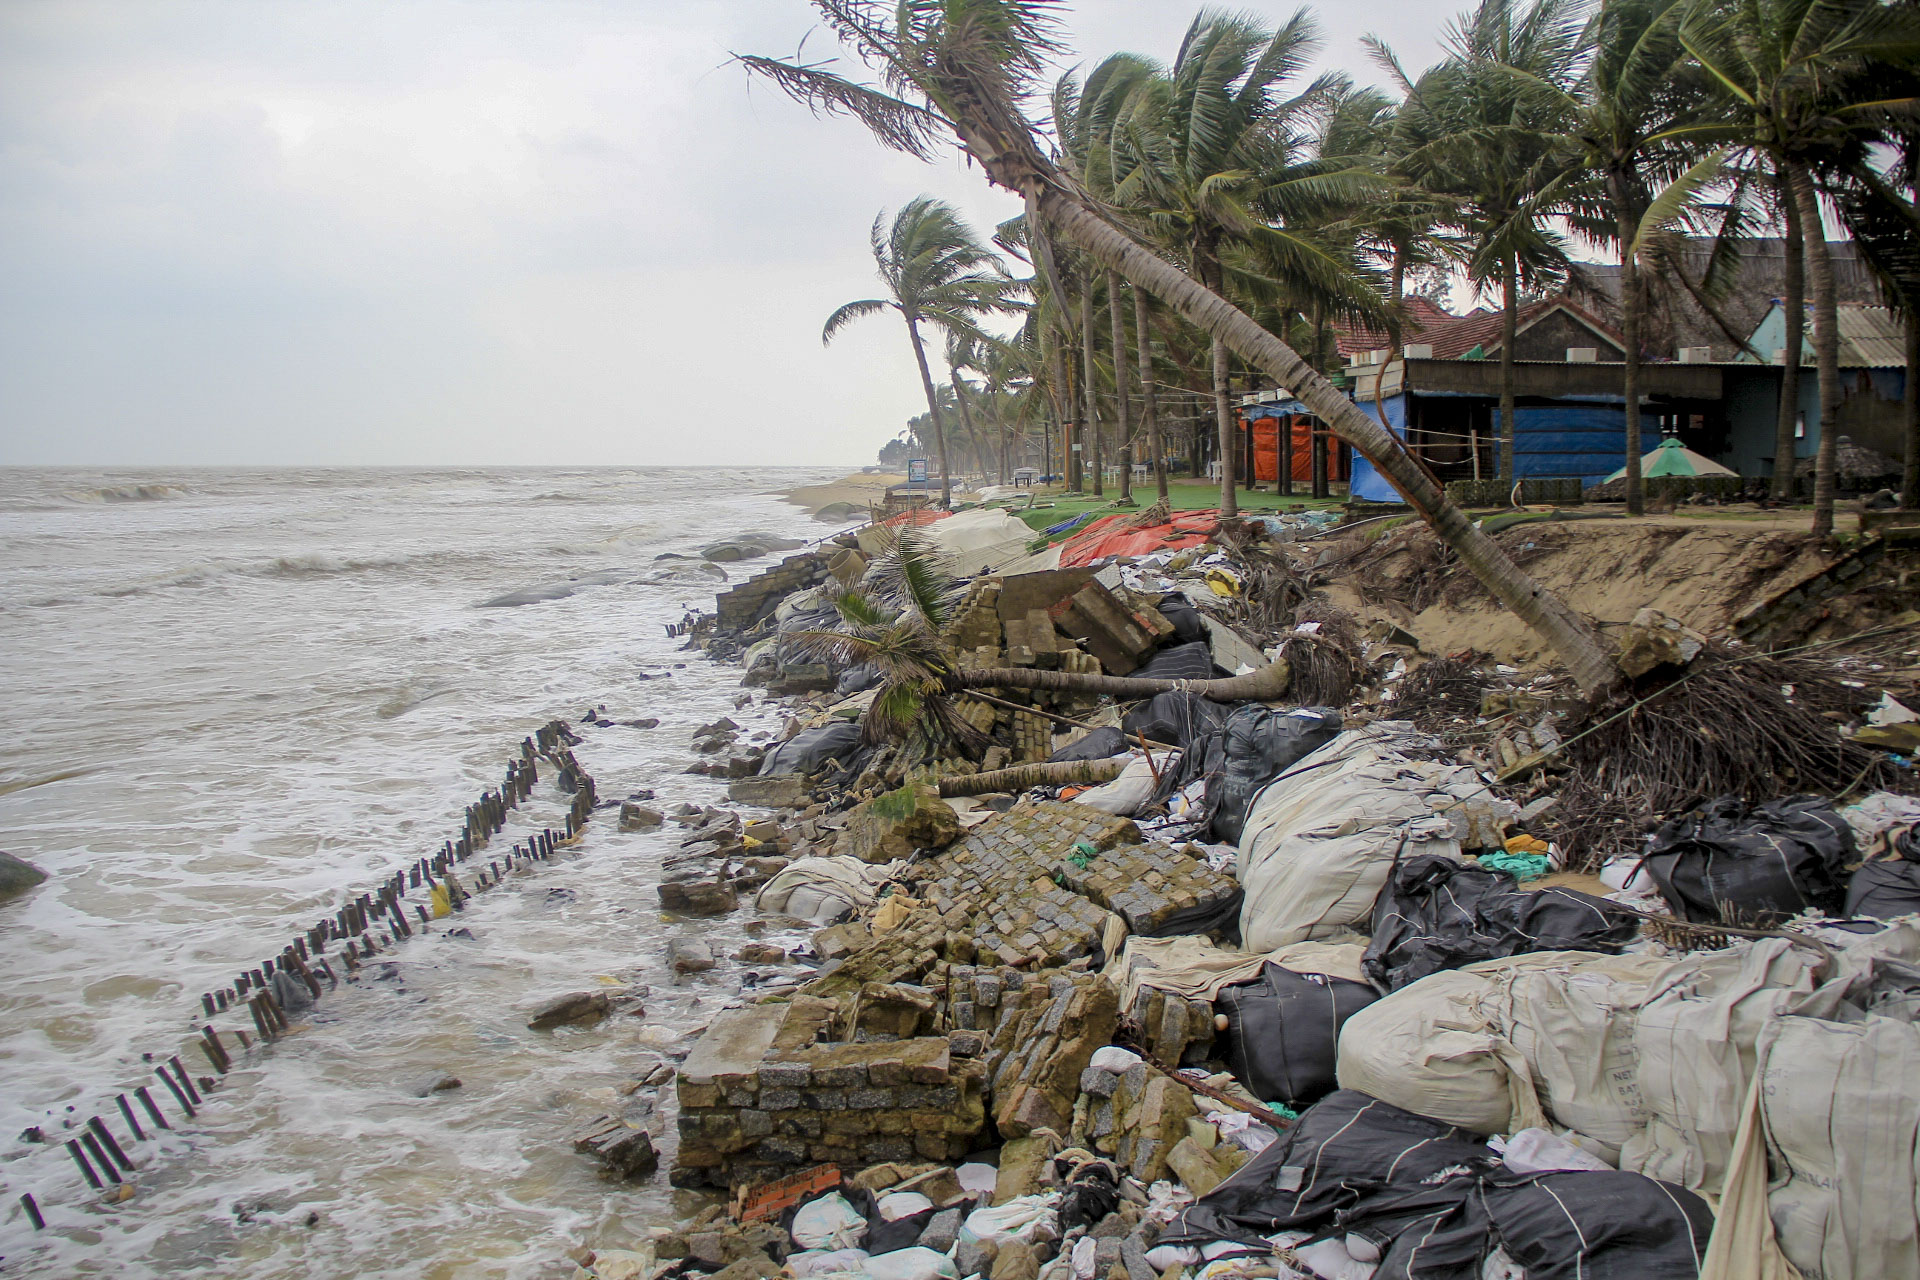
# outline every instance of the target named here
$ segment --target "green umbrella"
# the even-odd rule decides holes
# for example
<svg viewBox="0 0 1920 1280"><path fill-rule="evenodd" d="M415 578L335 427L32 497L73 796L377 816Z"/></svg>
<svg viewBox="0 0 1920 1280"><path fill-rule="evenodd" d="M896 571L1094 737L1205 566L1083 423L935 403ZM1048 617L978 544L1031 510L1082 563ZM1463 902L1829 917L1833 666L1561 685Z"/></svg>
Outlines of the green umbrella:
<svg viewBox="0 0 1920 1280"><path fill-rule="evenodd" d="M1684 446L1677 437L1668 437L1642 458L1642 477L1649 478L1672 476L1737 476L1738 473ZM1626 475L1624 466L1607 477L1607 482L1621 479Z"/></svg>

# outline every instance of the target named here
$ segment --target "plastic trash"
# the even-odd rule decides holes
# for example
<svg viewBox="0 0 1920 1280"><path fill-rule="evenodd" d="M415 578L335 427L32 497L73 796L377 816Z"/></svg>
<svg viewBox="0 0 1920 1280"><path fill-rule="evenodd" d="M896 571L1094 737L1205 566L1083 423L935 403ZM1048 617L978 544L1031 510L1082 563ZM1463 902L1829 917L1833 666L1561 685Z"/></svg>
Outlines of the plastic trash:
<svg viewBox="0 0 1920 1280"><path fill-rule="evenodd" d="M1644 861L1674 912L1688 921L1764 927L1784 921L1811 906L1833 913L1842 907L1845 883L1843 868L1856 852L1852 830L1829 802L1816 796L1796 796L1748 808L1736 797L1726 796L1665 823L1655 833Z"/></svg>
<svg viewBox="0 0 1920 1280"><path fill-rule="evenodd" d="M1846 915L1887 919L1920 912L1920 862L1899 859L1866 862L1857 869L1849 880L1844 908Z"/></svg>
<svg viewBox="0 0 1920 1280"><path fill-rule="evenodd" d="M962 1190L970 1194L992 1193L997 1187L997 1171L993 1166L980 1162L971 1162L957 1166L955 1173Z"/></svg>
<svg viewBox="0 0 1920 1280"><path fill-rule="evenodd" d="M795 1214L790 1230L794 1243L803 1250L838 1250L853 1249L865 1240L868 1223L840 1193L834 1192L818 1198L801 1207Z"/></svg>
<svg viewBox="0 0 1920 1280"><path fill-rule="evenodd" d="M1504 1164L1515 1173L1526 1174L1546 1172L1585 1170L1595 1171L1612 1169L1604 1160L1546 1128L1530 1127L1521 1130L1504 1139L1491 1139L1488 1145L1500 1155Z"/></svg>

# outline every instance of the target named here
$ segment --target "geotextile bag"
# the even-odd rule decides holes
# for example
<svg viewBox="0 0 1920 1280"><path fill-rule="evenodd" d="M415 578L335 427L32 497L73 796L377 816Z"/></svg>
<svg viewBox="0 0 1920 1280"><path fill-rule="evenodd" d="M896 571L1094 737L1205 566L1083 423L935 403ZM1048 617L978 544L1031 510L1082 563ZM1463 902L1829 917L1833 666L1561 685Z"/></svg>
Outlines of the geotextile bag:
<svg viewBox="0 0 1920 1280"><path fill-rule="evenodd" d="M1840 909L1845 889L1844 865L1853 859L1855 846L1852 829L1828 800L1814 796L1795 796L1748 808L1736 797L1724 796L1664 824L1655 833L1644 862L1669 905L1684 919L1700 923L1765 927L1782 922L1811 906L1831 913Z"/></svg>

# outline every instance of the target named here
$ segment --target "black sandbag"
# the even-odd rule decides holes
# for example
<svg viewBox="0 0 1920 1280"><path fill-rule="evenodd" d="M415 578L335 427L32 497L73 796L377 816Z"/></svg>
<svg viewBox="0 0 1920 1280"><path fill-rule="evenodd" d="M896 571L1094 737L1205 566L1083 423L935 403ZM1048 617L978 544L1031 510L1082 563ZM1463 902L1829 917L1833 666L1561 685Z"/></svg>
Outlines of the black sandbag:
<svg viewBox="0 0 1920 1280"><path fill-rule="evenodd" d="M1172 645L1154 652L1146 663L1128 674L1128 678L1135 678L1205 680L1216 678L1217 670L1213 661L1210 646L1204 641Z"/></svg>
<svg viewBox="0 0 1920 1280"><path fill-rule="evenodd" d="M789 774L810 776L831 762L850 760L862 750L862 728L856 721L835 721L827 724L803 730L773 748L762 760L759 775L766 776Z"/></svg>
<svg viewBox="0 0 1920 1280"><path fill-rule="evenodd" d="M1393 992L1433 973L1485 960L1545 950L1576 950L1614 954L1637 933L1638 917L1606 899L1560 887L1524 891L1510 873L1462 863L1444 855L1420 855L1398 863L1376 901L1372 919L1372 939L1363 957L1363 970L1381 992Z"/></svg>
<svg viewBox="0 0 1920 1280"><path fill-rule="evenodd" d="M1920 862L1901 860L1872 861L1862 864L1849 880L1844 907L1844 915L1889 919L1902 915L1920 913Z"/></svg>
<svg viewBox="0 0 1920 1280"><path fill-rule="evenodd" d="M1184 594L1174 593L1162 598L1157 610L1173 625L1175 642L1181 644L1208 641L1210 633L1201 614Z"/></svg>
<svg viewBox="0 0 1920 1280"><path fill-rule="evenodd" d="M1699 923L1765 927L1779 923L1812 906L1832 914L1842 908L1846 881L1843 869L1856 852L1852 830L1829 801L1804 794L1747 808L1738 798L1725 795L1658 828L1644 861L1664 899L1680 918Z"/></svg>
<svg viewBox="0 0 1920 1280"><path fill-rule="evenodd" d="M1482 1136L1403 1110L1354 1090L1338 1090L1302 1113L1294 1125L1240 1169L1175 1217L1158 1239L1160 1244L1200 1244L1214 1240L1231 1240L1270 1249L1266 1237L1285 1229L1319 1230L1372 1195L1416 1190L1447 1169L1489 1169L1496 1160Z"/></svg>
<svg viewBox="0 0 1920 1280"><path fill-rule="evenodd" d="M1231 713L1227 706L1192 693L1177 691L1170 691L1156 695L1124 717L1121 726L1130 742L1142 734L1150 741L1184 748L1197 739L1206 737L1218 731Z"/></svg>
<svg viewBox="0 0 1920 1280"><path fill-rule="evenodd" d="M1329 742L1341 731L1342 721L1337 712L1306 709L1279 711L1254 702L1236 707L1217 736L1209 741L1209 757L1204 763L1208 785L1207 806L1211 811L1211 830L1216 840L1237 845L1254 795L1286 769ZM1210 749L1215 742L1220 746L1217 770Z"/></svg>
<svg viewBox="0 0 1920 1280"><path fill-rule="evenodd" d="M1216 997L1216 1009L1229 1021L1225 1032L1216 1035L1216 1047L1234 1077L1261 1101L1280 1101L1297 1108L1315 1101L1336 1087L1336 1056L1339 1030L1347 1019L1380 997L1368 985L1317 974L1298 973L1269 962L1258 980L1225 986Z"/></svg>
<svg viewBox="0 0 1920 1280"><path fill-rule="evenodd" d="M1499 1250L1530 1280L1693 1280L1704 1256L1715 1220L1704 1199L1683 1187L1624 1171L1574 1171L1521 1175L1502 1169L1452 1178L1415 1191L1372 1197L1341 1218L1340 1227L1384 1246L1374 1280L1476 1280Z"/></svg>
<svg viewBox="0 0 1920 1280"><path fill-rule="evenodd" d="M1053 753L1049 758L1049 762L1103 760L1128 752L1128 739L1121 729L1109 726L1092 730L1079 740Z"/></svg>
<svg viewBox="0 0 1920 1280"><path fill-rule="evenodd" d="M861 693L882 683L884 677L876 665L869 663L862 663L850 668L839 676L835 689L836 695L845 696Z"/></svg>

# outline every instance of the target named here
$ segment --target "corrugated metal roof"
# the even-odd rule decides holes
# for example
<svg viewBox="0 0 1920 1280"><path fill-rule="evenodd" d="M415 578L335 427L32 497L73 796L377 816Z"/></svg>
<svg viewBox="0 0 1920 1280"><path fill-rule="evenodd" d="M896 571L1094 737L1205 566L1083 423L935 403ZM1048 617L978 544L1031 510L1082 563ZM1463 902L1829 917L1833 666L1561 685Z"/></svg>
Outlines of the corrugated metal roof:
<svg viewBox="0 0 1920 1280"><path fill-rule="evenodd" d="M1905 339L1903 322L1889 308L1873 306L1842 306L1836 308L1840 343L1839 363L1842 367L1863 368L1905 367Z"/></svg>

